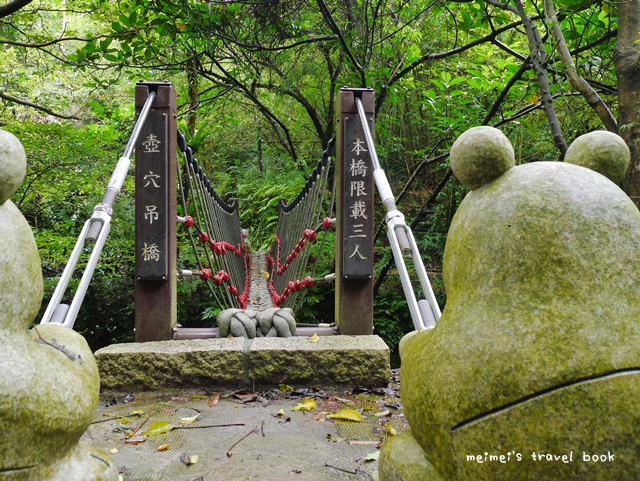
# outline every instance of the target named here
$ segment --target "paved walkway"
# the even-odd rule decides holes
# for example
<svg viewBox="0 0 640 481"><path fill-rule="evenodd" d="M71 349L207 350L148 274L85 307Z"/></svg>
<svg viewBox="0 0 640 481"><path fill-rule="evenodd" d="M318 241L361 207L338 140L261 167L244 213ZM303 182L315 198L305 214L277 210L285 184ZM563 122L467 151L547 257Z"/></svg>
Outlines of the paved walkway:
<svg viewBox="0 0 640 481"><path fill-rule="evenodd" d="M237 392L189 391L171 394L135 393L128 395L103 394L94 422L85 433L83 440L107 452L119 468L124 481L179 481L248 480L283 481L366 480L377 479L377 460L368 461L366 457L375 458L381 441L393 431L400 432L407 428L398 394L398 372L394 371L388 388L360 392L310 389L299 389L287 392L277 389L252 393L244 391ZM334 419L330 415L350 408L361 414L362 422ZM316 403L309 411L292 411L298 403L310 399ZM174 427L169 432L154 435L148 431L155 426Z"/></svg>

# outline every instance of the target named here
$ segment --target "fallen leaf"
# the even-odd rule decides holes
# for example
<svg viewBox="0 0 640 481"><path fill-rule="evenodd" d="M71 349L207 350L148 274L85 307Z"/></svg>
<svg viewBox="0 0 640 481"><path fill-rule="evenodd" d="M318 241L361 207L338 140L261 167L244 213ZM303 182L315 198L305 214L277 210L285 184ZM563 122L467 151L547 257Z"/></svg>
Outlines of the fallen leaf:
<svg viewBox="0 0 640 481"><path fill-rule="evenodd" d="M275 417L282 418L285 422L289 422L291 419L288 415L287 417L283 409L281 409L273 416Z"/></svg>
<svg viewBox="0 0 640 481"><path fill-rule="evenodd" d="M375 417L386 417L391 415L390 410L388 409L386 410L381 412L375 413L374 414Z"/></svg>
<svg viewBox="0 0 640 481"><path fill-rule="evenodd" d="M195 401L202 399L206 398L205 397L204 395L193 395L192 394L191 399Z"/></svg>
<svg viewBox="0 0 640 481"><path fill-rule="evenodd" d="M171 401L179 403L184 403L192 401L190 400L192 399L188 396L174 396L176 397L171 397Z"/></svg>
<svg viewBox="0 0 640 481"><path fill-rule="evenodd" d="M211 396L207 403L209 407L212 407L218 403L220 396L220 394L219 393L212 396Z"/></svg>
<svg viewBox="0 0 640 481"><path fill-rule="evenodd" d="M129 416L141 416L145 414L146 413L142 410L134 410L129 412Z"/></svg>
<svg viewBox="0 0 640 481"><path fill-rule="evenodd" d="M313 399L307 399L301 401L295 405L292 409L294 411L310 411L316 408L316 401Z"/></svg>
<svg viewBox="0 0 640 481"><path fill-rule="evenodd" d="M235 397L241 400L243 403L255 401L258 397L258 394L253 393L255 394L235 394Z"/></svg>
<svg viewBox="0 0 640 481"><path fill-rule="evenodd" d="M171 444L163 444L157 448L157 451L165 451L169 449L170 445Z"/></svg>
<svg viewBox="0 0 640 481"><path fill-rule="evenodd" d="M387 423L385 423L383 427L385 428L388 433L392 436L394 436L398 434L395 428L391 425Z"/></svg>
<svg viewBox="0 0 640 481"><path fill-rule="evenodd" d="M282 383L282 384L279 385L279 390L282 392L289 392L293 391L293 389L290 385Z"/></svg>
<svg viewBox="0 0 640 481"><path fill-rule="evenodd" d="M186 424L190 424L197 420L201 413L199 413L194 416L191 417L181 418L180 419L181 422Z"/></svg>
<svg viewBox="0 0 640 481"><path fill-rule="evenodd" d="M349 420L353 421L362 422L363 420L360 414L356 411L352 409L343 409L338 412L334 414L327 415L328 418L336 419Z"/></svg>
<svg viewBox="0 0 640 481"><path fill-rule="evenodd" d="M131 444L136 445L144 443L146 440L147 439L141 436L136 436L124 440L126 444Z"/></svg>
<svg viewBox="0 0 640 481"><path fill-rule="evenodd" d="M175 426L166 421L154 421L151 426L148 430L142 433L143 435L150 436L164 434L171 431Z"/></svg>
<svg viewBox="0 0 640 481"><path fill-rule="evenodd" d="M333 436L332 434L328 433L327 436L327 440L331 442L339 442L344 441L344 438L337 436Z"/></svg>
<svg viewBox="0 0 640 481"><path fill-rule="evenodd" d="M369 462L378 460L380 453L380 451L376 451L366 455L366 456L364 459L365 462Z"/></svg>
<svg viewBox="0 0 640 481"><path fill-rule="evenodd" d="M198 459L198 455L195 455L191 456L186 453L183 453L180 458L180 459L184 464L188 465L192 465L197 463Z"/></svg>
<svg viewBox="0 0 640 481"><path fill-rule="evenodd" d="M317 333L314 333L313 336L310 337L309 342L314 343L319 341L319 337Z"/></svg>
<svg viewBox="0 0 640 481"><path fill-rule="evenodd" d="M341 398L337 396L335 396L335 399L346 404L353 405L355 405L355 402L347 399Z"/></svg>
<svg viewBox="0 0 640 481"><path fill-rule="evenodd" d="M112 454L115 454L119 452L120 451L116 448L111 448L109 452Z"/></svg>

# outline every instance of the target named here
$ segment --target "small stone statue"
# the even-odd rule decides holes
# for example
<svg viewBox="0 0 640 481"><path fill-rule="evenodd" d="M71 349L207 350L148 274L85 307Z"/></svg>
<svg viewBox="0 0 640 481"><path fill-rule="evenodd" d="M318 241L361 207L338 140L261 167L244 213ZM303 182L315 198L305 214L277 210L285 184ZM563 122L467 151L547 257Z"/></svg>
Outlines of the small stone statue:
<svg viewBox="0 0 640 481"><path fill-rule="evenodd" d="M0 407L0 481L118 481L117 468L106 455L91 447L77 443L92 420L97 405L99 392L99 374L94 358L84 338L72 330L58 325L38 325L29 330L42 302L43 284L40 261L35 240L28 224L18 209L9 199L23 180L26 170L25 152L19 140L6 131L0 130Z"/></svg>
<svg viewBox="0 0 640 481"><path fill-rule="evenodd" d="M503 480L640 480L640 212L618 186L629 163L629 149L618 135L595 131L577 139L566 154L566 162L538 162L515 166L513 147L502 133L490 127L477 127L462 134L451 148L451 166L458 179L470 190L454 217L446 243L443 271L448 303L438 324L432 329L408 334L401 343L401 393L410 430L390 440L382 449L379 465L381 480L462 481Z"/></svg>

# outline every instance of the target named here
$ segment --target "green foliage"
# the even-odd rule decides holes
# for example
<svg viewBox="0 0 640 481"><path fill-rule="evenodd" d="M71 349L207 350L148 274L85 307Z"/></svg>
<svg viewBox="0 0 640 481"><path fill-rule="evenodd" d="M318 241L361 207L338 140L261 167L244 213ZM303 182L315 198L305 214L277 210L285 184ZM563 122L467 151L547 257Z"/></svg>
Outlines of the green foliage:
<svg viewBox="0 0 640 481"><path fill-rule="evenodd" d="M396 277L388 280L382 288L377 293L374 303L374 333L383 338L392 351L397 350L397 346L404 335L414 329L406 300L403 295L397 295L403 291L397 276Z"/></svg>
<svg viewBox="0 0 640 481"><path fill-rule="evenodd" d="M335 130L337 92L341 85L374 87L377 101L376 138L380 159L396 194L425 158L446 153L459 133L484 121L503 129L515 147L517 163L558 159L539 100L536 76L529 70L504 91L529 54L528 42L512 11L482 2L366 2L355 0L327 2L342 41L319 10L317 2L153 2L129 0L114 3L79 0L51 0L45 9L35 2L0 22L0 81L2 93L39 104L54 112L80 118L76 124L61 123L54 115L5 99L0 104L0 120L25 143L30 171L15 199L34 229L43 261L48 296L82 227L103 194L106 183L130 133L134 115L133 96L135 79L171 80L177 88L179 117L188 115L195 87L198 129L187 139L220 194L227 199L239 197L242 227L249 228L254 249L265 249L273 240L279 199L292 200ZM133 201L130 179L117 203L111 234L77 325L95 347L132 338ZM614 37L605 37L618 26L616 4L570 0L558 12L564 35L580 73L594 83L612 109L617 108L613 59ZM452 215L467 192L452 180L420 223L415 234L428 270L440 273L444 246ZM599 119L572 90L555 55L555 46L548 41L549 77L561 128L568 142L584 132L602 127ZM393 270L376 299L376 330L392 346L411 325ZM219 309L202 283L186 280L178 283L180 322L193 327L209 323ZM432 192L447 165L446 161L422 170L399 206L409 222ZM318 284L307 295L298 317L309 322L333 320L333 291L329 284ZM189 249L180 247L179 260L185 267L197 264ZM331 255L320 258L317 275L331 272ZM434 287L442 306L446 298L438 275L434 275ZM540 0L525 3L531 17L543 10ZM379 242L378 267L389 257ZM533 19L541 32L546 29L542 19ZM504 28L491 42L481 39Z"/></svg>

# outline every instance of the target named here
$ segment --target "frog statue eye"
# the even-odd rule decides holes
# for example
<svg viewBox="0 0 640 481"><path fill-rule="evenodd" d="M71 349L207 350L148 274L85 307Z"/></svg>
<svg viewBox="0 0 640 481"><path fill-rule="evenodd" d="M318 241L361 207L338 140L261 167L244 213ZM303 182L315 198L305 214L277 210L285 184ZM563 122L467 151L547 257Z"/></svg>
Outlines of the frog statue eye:
<svg viewBox="0 0 640 481"><path fill-rule="evenodd" d="M461 183L471 190L476 189L494 180L515 166L515 157L513 147L505 135L496 128L485 126L479 126L468 130L459 136L451 147L450 156L451 169Z"/></svg>
<svg viewBox="0 0 640 481"><path fill-rule="evenodd" d="M624 177L630 161L630 152L628 146L621 137L613 133L606 131L595 131L583 135L577 138L570 146L565 155L565 162L588 168L601 174L608 178L616 184L620 184Z"/></svg>
<svg viewBox="0 0 640 481"><path fill-rule="evenodd" d="M0 206L13 195L21 183L26 173L26 157L24 149L19 140L12 134L6 131L0 130Z"/></svg>

